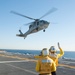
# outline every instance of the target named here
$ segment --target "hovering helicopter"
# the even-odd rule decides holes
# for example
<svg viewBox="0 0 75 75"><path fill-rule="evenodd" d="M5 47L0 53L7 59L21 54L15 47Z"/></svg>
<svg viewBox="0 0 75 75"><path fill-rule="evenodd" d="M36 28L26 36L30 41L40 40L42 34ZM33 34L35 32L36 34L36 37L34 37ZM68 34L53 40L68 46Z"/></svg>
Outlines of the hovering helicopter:
<svg viewBox="0 0 75 75"><path fill-rule="evenodd" d="M27 24L25 25L29 25L29 30L27 32L23 33L22 33L21 29L19 30L20 34L16 34L16 36L23 37L24 37L24 40L27 36L27 35L38 32L38 31L43 30L44 33L45 31L45 29L48 28L48 27L50 23L50 22L43 20L41 20L41 19L49 14L50 14L56 11L57 9L58 8L53 8L51 9L45 14L38 19L35 19L21 14L14 11L11 11L11 13L24 17L29 19L34 20L34 21Z"/></svg>

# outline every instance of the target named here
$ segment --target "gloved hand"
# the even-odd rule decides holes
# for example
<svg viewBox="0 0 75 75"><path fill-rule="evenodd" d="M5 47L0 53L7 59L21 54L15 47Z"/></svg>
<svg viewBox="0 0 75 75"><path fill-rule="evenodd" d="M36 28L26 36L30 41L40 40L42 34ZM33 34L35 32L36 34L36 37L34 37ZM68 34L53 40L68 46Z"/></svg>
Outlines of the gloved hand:
<svg viewBox="0 0 75 75"><path fill-rule="evenodd" d="M58 48L60 48L60 45L58 41Z"/></svg>

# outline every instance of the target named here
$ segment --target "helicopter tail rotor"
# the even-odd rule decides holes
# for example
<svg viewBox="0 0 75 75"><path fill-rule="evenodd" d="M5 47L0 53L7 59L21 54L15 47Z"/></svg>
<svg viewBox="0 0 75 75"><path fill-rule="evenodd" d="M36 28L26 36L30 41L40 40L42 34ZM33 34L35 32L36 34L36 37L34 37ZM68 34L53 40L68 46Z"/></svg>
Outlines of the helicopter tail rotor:
<svg viewBox="0 0 75 75"><path fill-rule="evenodd" d="M19 31L22 36L23 34L21 30L20 29Z"/></svg>

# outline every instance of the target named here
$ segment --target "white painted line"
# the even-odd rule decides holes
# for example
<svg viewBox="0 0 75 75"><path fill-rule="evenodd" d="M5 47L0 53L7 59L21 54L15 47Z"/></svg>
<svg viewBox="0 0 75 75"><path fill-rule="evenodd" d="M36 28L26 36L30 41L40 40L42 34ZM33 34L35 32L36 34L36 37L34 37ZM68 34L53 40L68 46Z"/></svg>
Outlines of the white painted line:
<svg viewBox="0 0 75 75"><path fill-rule="evenodd" d="M0 61L0 63L7 63L18 62L28 62L30 60L21 60L19 61Z"/></svg>
<svg viewBox="0 0 75 75"><path fill-rule="evenodd" d="M37 75L38 75L38 73L25 69L15 66L10 64L6 64L6 65L19 69L24 71L27 72Z"/></svg>
<svg viewBox="0 0 75 75"><path fill-rule="evenodd" d="M67 63L65 64L75 63L75 62L69 61L60 61L60 63Z"/></svg>

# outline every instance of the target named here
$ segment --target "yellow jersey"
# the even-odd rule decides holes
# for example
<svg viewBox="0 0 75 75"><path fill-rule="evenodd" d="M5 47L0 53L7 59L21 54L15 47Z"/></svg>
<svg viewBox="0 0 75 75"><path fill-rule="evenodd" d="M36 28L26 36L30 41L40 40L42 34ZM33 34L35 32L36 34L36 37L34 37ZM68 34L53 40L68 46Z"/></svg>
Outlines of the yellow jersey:
<svg viewBox="0 0 75 75"><path fill-rule="evenodd" d="M52 74L50 73L56 71L56 66L54 62L51 58L48 57L50 56L42 56L42 57L38 59L36 66L36 71L40 73L40 74L44 74L47 73Z"/></svg>
<svg viewBox="0 0 75 75"><path fill-rule="evenodd" d="M58 66L58 59L64 55L64 51L60 48L58 49L60 49L60 53L58 54L55 53L53 54L50 53L49 57L55 62L56 66ZM41 56L33 56L36 58L42 58L43 55L39 55Z"/></svg>

